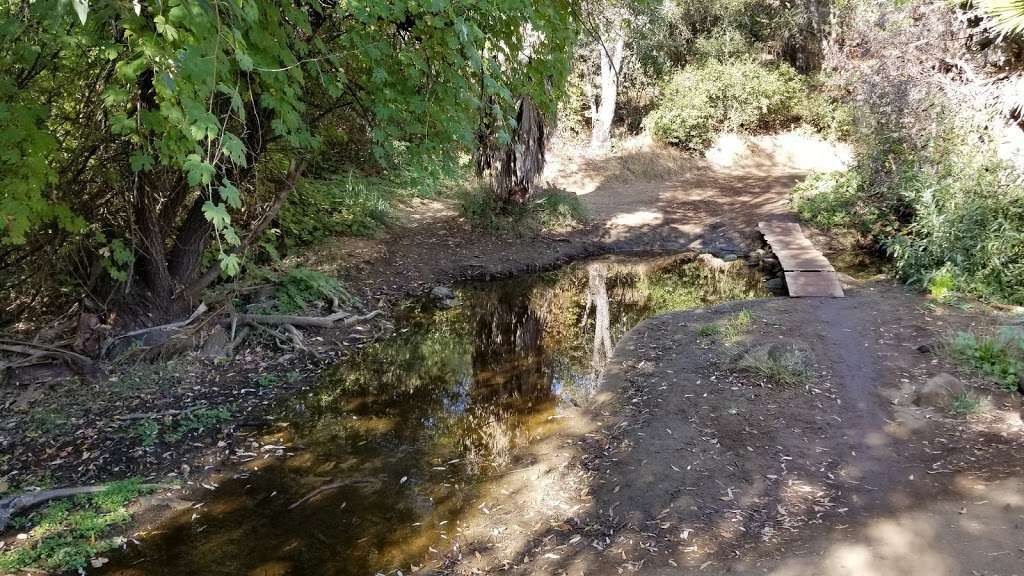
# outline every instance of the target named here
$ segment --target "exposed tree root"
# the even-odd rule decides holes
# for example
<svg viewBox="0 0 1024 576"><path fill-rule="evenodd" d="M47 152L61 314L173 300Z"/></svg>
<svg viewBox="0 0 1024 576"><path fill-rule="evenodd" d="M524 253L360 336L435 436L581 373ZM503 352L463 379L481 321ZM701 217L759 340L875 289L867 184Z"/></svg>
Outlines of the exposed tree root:
<svg viewBox="0 0 1024 576"><path fill-rule="evenodd" d="M354 316L346 312L337 312L330 315L321 317L275 314L249 314L245 313L236 315L239 321L249 324L276 325L280 326L289 325L294 326L328 328L347 327L371 320L383 312L380 310L376 310L365 315L359 316Z"/></svg>
<svg viewBox="0 0 1024 576"><path fill-rule="evenodd" d="M100 358L104 357L114 343L122 339L159 331L170 331L179 330L187 326L207 311L207 307L205 303L200 303L194 312L187 318L183 320L157 326L136 330L115 336L107 341L103 346L100 353Z"/></svg>
<svg viewBox="0 0 1024 576"><path fill-rule="evenodd" d="M9 363L0 363L0 371L9 367L16 367L22 365L29 360L35 361L44 358L53 358L68 361L84 370L91 371L95 369L95 365L90 358L71 351L56 347L40 344L4 339L0 339L0 351L23 355L29 358Z"/></svg>
<svg viewBox="0 0 1024 576"><path fill-rule="evenodd" d="M17 514L52 500L85 494L91 494L103 492L107 489L108 485L92 485L54 489L22 494L0 499L0 532L5 530L11 519ZM144 488L154 489L167 487L164 484L143 485Z"/></svg>

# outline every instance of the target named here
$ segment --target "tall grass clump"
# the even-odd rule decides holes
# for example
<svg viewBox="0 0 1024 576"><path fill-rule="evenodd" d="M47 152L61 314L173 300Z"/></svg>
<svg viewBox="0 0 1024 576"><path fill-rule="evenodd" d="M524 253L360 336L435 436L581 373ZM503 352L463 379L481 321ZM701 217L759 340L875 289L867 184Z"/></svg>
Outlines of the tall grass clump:
<svg viewBox="0 0 1024 576"><path fill-rule="evenodd" d="M956 360L991 379L1008 391L1019 390L1024 382L1024 333L1018 330L1004 329L992 335L978 334L967 332L958 333L949 344L950 353Z"/></svg>

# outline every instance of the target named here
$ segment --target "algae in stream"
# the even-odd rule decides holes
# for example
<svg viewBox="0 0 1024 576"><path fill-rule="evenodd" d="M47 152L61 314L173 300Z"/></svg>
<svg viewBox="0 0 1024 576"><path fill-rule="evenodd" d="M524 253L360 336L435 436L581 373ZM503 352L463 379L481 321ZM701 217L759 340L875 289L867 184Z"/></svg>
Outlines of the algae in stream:
<svg viewBox="0 0 1024 576"><path fill-rule="evenodd" d="M458 306L444 311L419 303L397 313L395 336L367 347L345 363L328 371L315 389L287 405L287 424L263 442L289 445L280 458L253 458L212 494L203 507L183 513L109 565L103 573L122 575L239 574L366 575L418 564L432 547L445 550L461 516L487 492L488 477L514 465L517 451L527 443L552 433L563 420L554 417L564 406L583 403L594 393L614 342L627 330L651 315L732 300L767 296L758 277L739 262L731 264L687 254L661 258L608 258L572 265L556 272L461 287ZM301 501L324 485L331 488Z"/></svg>

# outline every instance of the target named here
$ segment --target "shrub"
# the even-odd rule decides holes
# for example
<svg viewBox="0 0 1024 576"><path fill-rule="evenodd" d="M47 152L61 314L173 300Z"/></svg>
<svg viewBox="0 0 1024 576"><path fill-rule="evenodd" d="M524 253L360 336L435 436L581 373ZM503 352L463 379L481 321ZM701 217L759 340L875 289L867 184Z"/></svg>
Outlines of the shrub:
<svg viewBox="0 0 1024 576"><path fill-rule="evenodd" d="M1024 380L1024 333L1010 329L1005 329L994 335L978 335L967 332L958 333L950 343L950 351L955 359L990 378L1008 391L1018 390Z"/></svg>
<svg viewBox="0 0 1024 576"><path fill-rule="evenodd" d="M908 282L943 292L960 291L1017 304L1024 304L1024 189L1015 181L1011 170L990 147L982 145L984 134L973 129L948 127L937 136L914 149L889 139L868 139L859 145L861 153L849 172L813 176L794 188L795 207L806 221L826 229L853 229L869 237L893 259L898 273Z"/></svg>
<svg viewBox="0 0 1024 576"><path fill-rule="evenodd" d="M796 119L796 104L804 93L804 85L798 74L786 64L766 65L748 57L723 62L711 59L705 63L688 67L672 76L665 87L661 101L645 121L653 137L659 141L698 151L706 149L719 131L760 131L784 126Z"/></svg>
<svg viewBox="0 0 1024 576"><path fill-rule="evenodd" d="M534 208L541 225L545 228L566 228L585 223L588 219L587 209L575 193L552 188L539 195L534 204Z"/></svg>
<svg viewBox="0 0 1024 576"><path fill-rule="evenodd" d="M848 139L854 133L854 113L852 107L841 103L824 92L819 90L810 90L796 102L795 113L803 123L812 128L818 133L831 140L839 141Z"/></svg>
<svg viewBox="0 0 1024 576"><path fill-rule="evenodd" d="M531 232L541 229L564 228L586 223L587 217L586 209L581 200L573 193L551 188L540 193L523 205L502 203L486 185L465 187L457 193L456 198L460 215L476 228L494 231L509 231L513 230Z"/></svg>
<svg viewBox="0 0 1024 576"><path fill-rule="evenodd" d="M337 279L321 272L301 267L282 269L252 267L247 270L245 282L255 286L266 286L272 289L273 298L256 307L255 311L271 313L295 313L307 311L334 299L345 304L352 304L355 299L348 293Z"/></svg>
<svg viewBox="0 0 1024 576"><path fill-rule="evenodd" d="M285 247L291 248L316 244L333 235L340 234L359 236L371 235L389 222L392 214L391 204L397 194L383 180L350 173L348 175L321 179L305 179L292 191L278 218L279 227Z"/></svg>
<svg viewBox="0 0 1024 576"><path fill-rule="evenodd" d="M793 191L794 204L797 211L805 221L824 229L850 229L865 234L870 234L882 217L873 205L862 201L864 193L861 174L855 171L813 174L796 185Z"/></svg>

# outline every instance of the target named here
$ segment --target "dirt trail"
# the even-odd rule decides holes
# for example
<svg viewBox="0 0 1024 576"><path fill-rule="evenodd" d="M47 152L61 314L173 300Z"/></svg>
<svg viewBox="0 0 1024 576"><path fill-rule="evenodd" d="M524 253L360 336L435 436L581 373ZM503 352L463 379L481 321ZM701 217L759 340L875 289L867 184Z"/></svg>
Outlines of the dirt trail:
<svg viewBox="0 0 1024 576"><path fill-rule="evenodd" d="M441 572L456 574L487 573L597 575L744 574L865 576L1024 575L1024 433L1020 396L1003 393L963 372L934 350L950 333L997 319L944 306L932 307L922 297L888 280L857 281L847 277L846 299L781 299L731 304L704 311L673 313L641 323L617 344L597 407L579 412L572 428L534 445L511 474L495 483L484 512L466 517ZM554 175L561 186L581 193L600 223L602 242L706 246L717 241L734 246L751 246L758 219L791 219L784 196L802 169L766 156L742 151L727 168L729 150L716 150L715 161L672 159L643 149L611 158L579 161ZM748 348L774 342L799 343L815 361L805 385L781 385L735 368L735 357ZM942 372L955 373L988 399L981 413L962 419L942 409L914 406L916 391L931 377ZM741 309L753 312L752 327L735 343L700 335L700 326L733 318ZM651 181L643 185L627 184L641 176Z"/></svg>
<svg viewBox="0 0 1024 576"><path fill-rule="evenodd" d="M546 482L516 490L518 515L537 511L520 492L540 489L546 527L523 530L512 518L478 518L465 526L462 559L448 564L452 573L509 569L516 574L660 574L891 575L1020 574L1024 554L1024 434L1018 397L992 392L993 405L970 419L954 419L944 411L912 406L915 387L942 370L955 371L943 358L916 350L977 319L952 309L926 310L920 297L885 280L850 286L848 299L778 299L725 305L710 310L669 314L642 323L619 342L606 377L605 394L585 432L568 433L544 453L532 455L530 473ZM806 385L783 386L734 369L731 359L744 349L763 343L797 341L807 346L815 364ZM741 308L755 315L749 331L733 344L697 334L701 326L733 317Z"/></svg>

